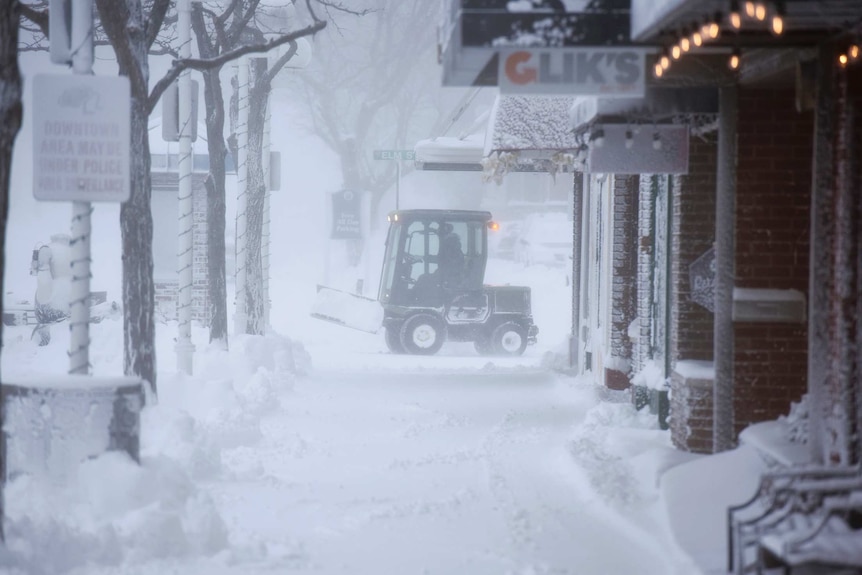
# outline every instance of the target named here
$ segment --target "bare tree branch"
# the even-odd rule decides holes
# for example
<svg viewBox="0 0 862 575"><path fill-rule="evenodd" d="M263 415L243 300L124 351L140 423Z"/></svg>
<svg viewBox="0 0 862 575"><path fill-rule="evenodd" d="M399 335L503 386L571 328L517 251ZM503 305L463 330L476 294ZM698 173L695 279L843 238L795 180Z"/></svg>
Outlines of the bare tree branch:
<svg viewBox="0 0 862 575"><path fill-rule="evenodd" d="M47 39L49 36L49 19L47 6L45 10L39 10L35 4L26 4L22 2L20 5L20 13L22 17L34 23ZM44 5L44 3L39 4Z"/></svg>
<svg viewBox="0 0 862 575"><path fill-rule="evenodd" d="M179 77L180 73L186 69L203 70L217 67L247 54L256 53L264 53L274 48L287 43L293 42L302 37L312 35L326 27L326 21L320 20L309 26L261 44L247 45L224 53L214 58L208 59L195 59L175 60L172 66L165 76L159 80L153 88L148 99L148 110L152 111L163 93L171 83Z"/></svg>
<svg viewBox="0 0 862 575"><path fill-rule="evenodd" d="M147 22L146 33L146 47L151 47L163 25L168 9L171 4L171 0L154 0Z"/></svg>

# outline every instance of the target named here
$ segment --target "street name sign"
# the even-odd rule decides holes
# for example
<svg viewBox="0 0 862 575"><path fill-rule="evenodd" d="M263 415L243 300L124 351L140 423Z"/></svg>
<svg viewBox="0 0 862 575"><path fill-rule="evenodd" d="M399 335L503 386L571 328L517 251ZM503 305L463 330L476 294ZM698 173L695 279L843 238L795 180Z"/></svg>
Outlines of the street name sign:
<svg viewBox="0 0 862 575"><path fill-rule="evenodd" d="M89 201L124 202L130 197L130 90L128 78L119 76L60 75L35 75L33 87L33 183L34 197L38 200L61 201Z"/></svg>
<svg viewBox="0 0 862 575"><path fill-rule="evenodd" d="M374 160L387 160L410 161L415 161L415 150L374 150Z"/></svg>

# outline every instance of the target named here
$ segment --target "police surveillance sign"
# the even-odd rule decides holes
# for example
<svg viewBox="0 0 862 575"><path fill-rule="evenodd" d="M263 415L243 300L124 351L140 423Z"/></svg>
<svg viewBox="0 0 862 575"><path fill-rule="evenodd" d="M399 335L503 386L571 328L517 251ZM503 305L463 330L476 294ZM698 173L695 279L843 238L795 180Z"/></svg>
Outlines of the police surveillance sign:
<svg viewBox="0 0 862 575"><path fill-rule="evenodd" d="M63 75L35 75L33 85L33 177L34 195L37 200L124 202L130 197L130 90L128 78L120 76Z"/></svg>
<svg viewBox="0 0 862 575"><path fill-rule="evenodd" d="M498 82L501 94L528 95L569 95L615 97L643 97L645 93L645 58L647 49L630 47L585 47L581 48L520 48L504 49L500 50Z"/></svg>

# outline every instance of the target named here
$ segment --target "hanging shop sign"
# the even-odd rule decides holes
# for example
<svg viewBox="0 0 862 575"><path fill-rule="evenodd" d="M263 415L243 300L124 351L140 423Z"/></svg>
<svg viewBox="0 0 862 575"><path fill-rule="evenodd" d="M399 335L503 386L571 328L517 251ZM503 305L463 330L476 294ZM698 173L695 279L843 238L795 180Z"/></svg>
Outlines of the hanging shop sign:
<svg viewBox="0 0 862 575"><path fill-rule="evenodd" d="M361 194L351 190L345 190L332 193L332 226L331 239L361 239L362 235L361 220Z"/></svg>
<svg viewBox="0 0 862 575"><path fill-rule="evenodd" d="M716 274L715 259L715 252L714 248L710 248L689 265L689 296L692 301L714 313L714 305Z"/></svg>
<svg viewBox="0 0 862 575"><path fill-rule="evenodd" d="M689 166L689 126L684 124L664 125L644 124L640 125L608 124L595 124L588 134L591 143L587 164L587 171L591 173L636 174L687 174Z"/></svg>
<svg viewBox="0 0 862 575"><path fill-rule="evenodd" d="M613 6L585 9L584 2L549 2L541 4L508 0L449 0L440 29L438 53L443 69L443 86L498 86L503 80L500 73L501 49L520 50L524 47L555 50L575 48L601 49L611 47L631 47L631 7L628 1L614 1Z"/></svg>
<svg viewBox="0 0 862 575"><path fill-rule="evenodd" d="M587 48L505 49L500 51L498 80L501 94L558 94L582 96L622 97L643 97L645 92L645 74L646 48L600 47L585 47Z"/></svg>
<svg viewBox="0 0 862 575"><path fill-rule="evenodd" d="M59 75L36 75L33 82L33 175L34 195L37 200L124 202L130 196L130 91L128 78L121 76Z"/></svg>

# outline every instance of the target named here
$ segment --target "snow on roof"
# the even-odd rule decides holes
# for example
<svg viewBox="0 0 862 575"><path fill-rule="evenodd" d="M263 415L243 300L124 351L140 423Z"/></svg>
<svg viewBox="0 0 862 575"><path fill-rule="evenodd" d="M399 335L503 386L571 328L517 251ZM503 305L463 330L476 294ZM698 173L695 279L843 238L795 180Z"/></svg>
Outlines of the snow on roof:
<svg viewBox="0 0 862 575"><path fill-rule="evenodd" d="M572 150L578 147L574 134L569 125L569 111L574 101L573 97L551 97L497 96L485 141L485 156L497 151L551 150Z"/></svg>

